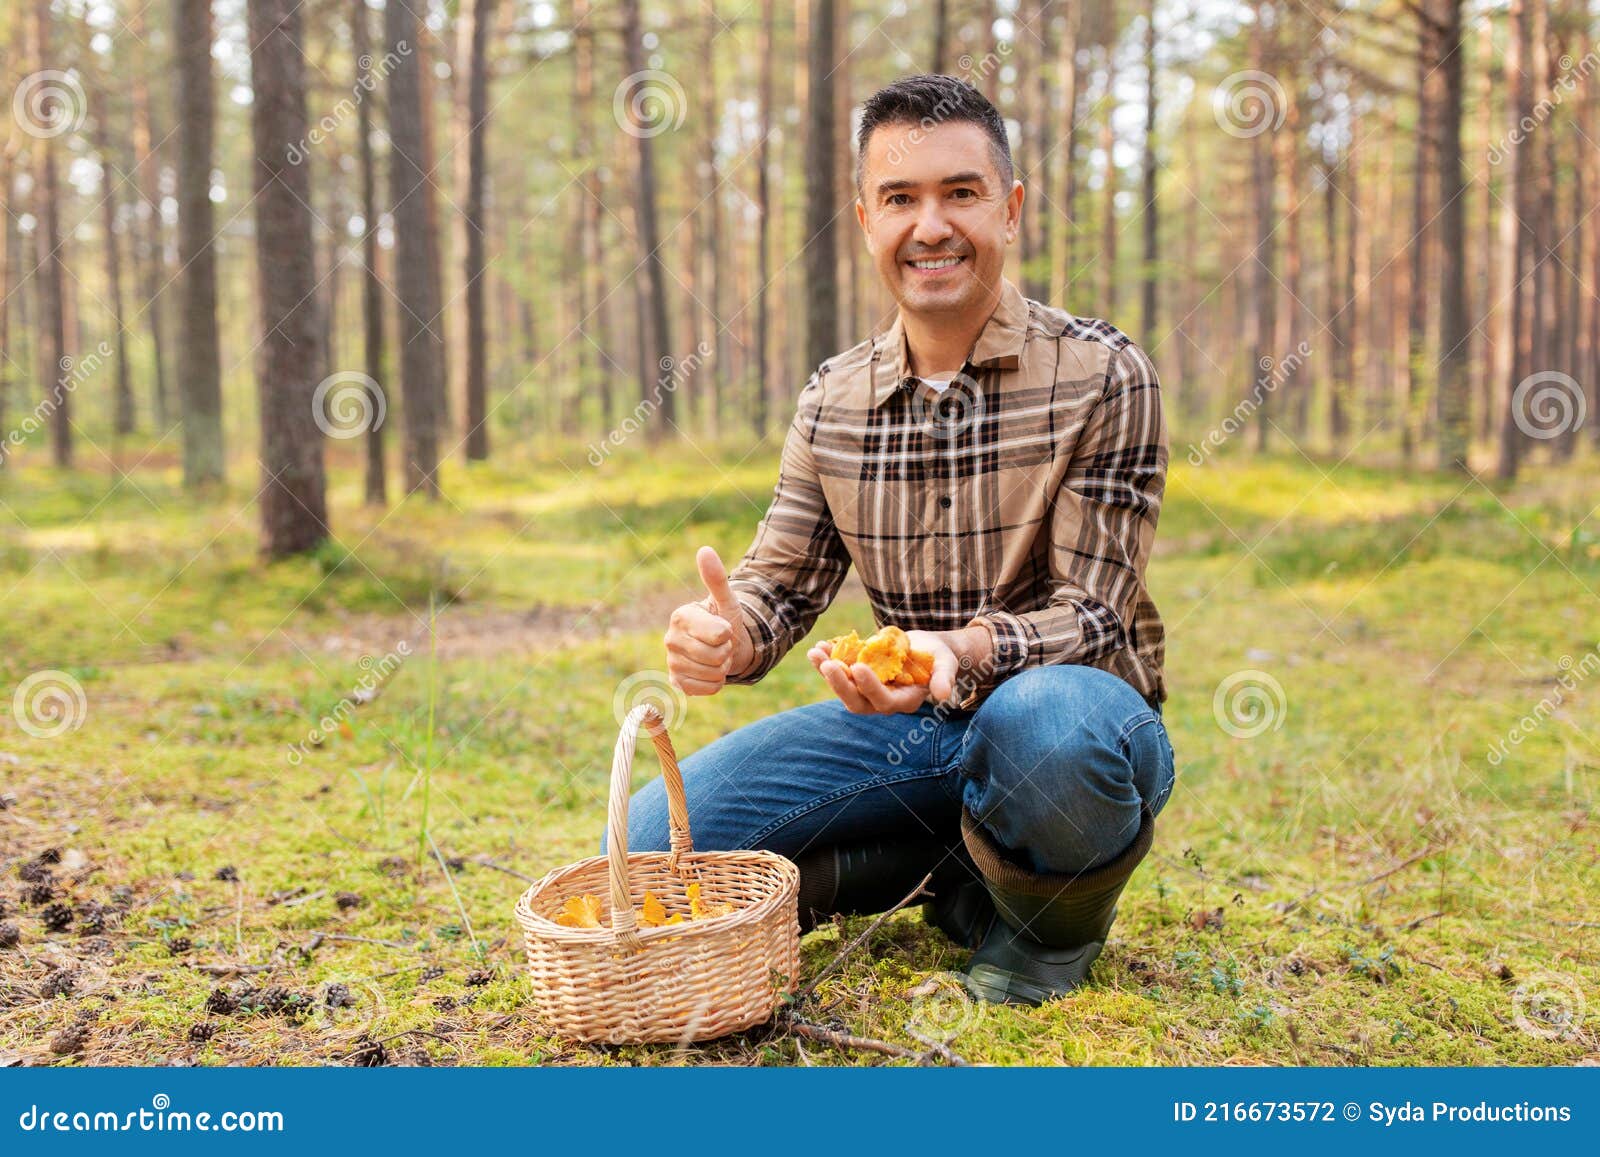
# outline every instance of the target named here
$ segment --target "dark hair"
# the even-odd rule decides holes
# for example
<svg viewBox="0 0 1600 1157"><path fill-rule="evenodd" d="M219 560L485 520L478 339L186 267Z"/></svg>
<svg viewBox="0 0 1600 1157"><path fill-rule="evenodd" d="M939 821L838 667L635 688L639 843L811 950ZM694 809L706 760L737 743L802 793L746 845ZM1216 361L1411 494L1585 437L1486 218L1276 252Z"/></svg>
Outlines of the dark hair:
<svg viewBox="0 0 1600 1157"><path fill-rule="evenodd" d="M880 126L894 124L920 125L926 130L943 123L967 122L979 125L990 138L991 154L1002 179L1002 192L1008 191L1013 181L1013 165L1008 137L1003 120L994 106L977 88L961 78L937 74L920 74L902 78L875 93L864 102L858 130L855 175L858 194L862 191L867 144L873 131Z"/></svg>

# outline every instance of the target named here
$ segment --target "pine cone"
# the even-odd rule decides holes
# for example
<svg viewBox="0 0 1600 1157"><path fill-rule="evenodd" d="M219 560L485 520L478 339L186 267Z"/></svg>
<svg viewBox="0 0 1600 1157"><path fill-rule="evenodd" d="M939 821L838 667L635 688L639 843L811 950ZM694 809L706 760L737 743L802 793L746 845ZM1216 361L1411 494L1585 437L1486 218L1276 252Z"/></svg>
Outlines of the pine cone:
<svg viewBox="0 0 1600 1157"><path fill-rule="evenodd" d="M54 902L45 907L40 914L41 921L47 930L53 932L59 932L64 930L72 923L74 918L72 910L64 903Z"/></svg>
<svg viewBox="0 0 1600 1157"><path fill-rule="evenodd" d="M341 910L349 910L361 907L365 902L363 897L357 893L343 890L336 895L336 905Z"/></svg>
<svg viewBox="0 0 1600 1157"><path fill-rule="evenodd" d="M10 914L10 904L6 897L0 895L0 918L4 918Z"/></svg>
<svg viewBox="0 0 1600 1157"><path fill-rule="evenodd" d="M48 974L40 984L40 996L47 1000L53 999L58 996L70 995L75 988L76 978L76 973L69 969L55 969Z"/></svg>
<svg viewBox="0 0 1600 1157"><path fill-rule="evenodd" d="M227 882L236 882L240 879L237 869L232 865L228 865L216 870L213 877L217 880Z"/></svg>
<svg viewBox="0 0 1600 1157"><path fill-rule="evenodd" d="M477 969L468 972L463 982L468 986L477 987L485 986L493 982L496 977L494 969Z"/></svg>
<svg viewBox="0 0 1600 1157"><path fill-rule="evenodd" d="M191 1025L188 1031L188 1040L193 1043L203 1043L209 1041L215 1034L218 1026L208 1021L201 1021Z"/></svg>
<svg viewBox="0 0 1600 1157"><path fill-rule="evenodd" d="M51 1051L59 1055L67 1055L82 1052L90 1034L90 1025L80 1021L66 1026L52 1037L49 1043Z"/></svg>
<svg viewBox="0 0 1600 1157"><path fill-rule="evenodd" d="M20 942L21 936L20 928L13 922L0 923L0 948L9 948L14 947Z"/></svg>
<svg viewBox="0 0 1600 1157"><path fill-rule="evenodd" d="M80 905L77 914L79 935L94 935L104 932L107 924L106 908L97 901L90 900Z"/></svg>
<svg viewBox="0 0 1600 1157"><path fill-rule="evenodd" d="M183 936L178 936L170 939L167 943L167 949L172 956L183 956L193 950L193 944L190 938Z"/></svg>
<svg viewBox="0 0 1600 1157"><path fill-rule="evenodd" d="M378 1067L389 1063L388 1051L382 1043L369 1037L363 1037L348 1058L350 1064L359 1067Z"/></svg>
<svg viewBox="0 0 1600 1157"><path fill-rule="evenodd" d="M234 991L219 986L213 990L206 1000L205 1007L206 1011L214 1014L225 1015L237 1012L240 1007L240 995Z"/></svg>
<svg viewBox="0 0 1600 1157"><path fill-rule="evenodd" d="M53 886L48 882L39 882L30 885L23 893L25 901L31 905L38 905L49 904L54 898L55 894Z"/></svg>
<svg viewBox="0 0 1600 1157"><path fill-rule="evenodd" d="M47 883L53 880L53 872L44 862L36 858L25 862L19 866L18 873L22 881L33 883Z"/></svg>
<svg viewBox="0 0 1600 1157"><path fill-rule="evenodd" d="M324 994L324 1001L327 1006L333 1008L354 1007L357 1002L347 985L340 983L331 983L326 986Z"/></svg>

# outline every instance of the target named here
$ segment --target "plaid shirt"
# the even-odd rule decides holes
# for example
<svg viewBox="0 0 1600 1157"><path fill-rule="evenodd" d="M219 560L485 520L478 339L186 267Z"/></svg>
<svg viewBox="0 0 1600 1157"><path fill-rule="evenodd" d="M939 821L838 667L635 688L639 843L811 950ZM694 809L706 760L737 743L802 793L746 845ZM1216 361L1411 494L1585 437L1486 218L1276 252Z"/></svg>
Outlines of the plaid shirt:
<svg viewBox="0 0 1600 1157"><path fill-rule="evenodd" d="M743 685L759 681L807 632L838 591L853 562L868 593L876 624L941 632L981 624L993 634L989 668L964 675L962 709L974 708L997 684L1024 667L1084 663L1119 675L1154 705L1163 701L1164 628L1144 581L1164 491L1168 449L1157 375L1149 358L1130 338L1105 321L1081 318L1026 298L1006 279L1000 301L949 388L938 393L910 373L902 324L821 364L803 388L785 444L773 499L747 552L729 576L756 650L753 665L727 681Z"/></svg>

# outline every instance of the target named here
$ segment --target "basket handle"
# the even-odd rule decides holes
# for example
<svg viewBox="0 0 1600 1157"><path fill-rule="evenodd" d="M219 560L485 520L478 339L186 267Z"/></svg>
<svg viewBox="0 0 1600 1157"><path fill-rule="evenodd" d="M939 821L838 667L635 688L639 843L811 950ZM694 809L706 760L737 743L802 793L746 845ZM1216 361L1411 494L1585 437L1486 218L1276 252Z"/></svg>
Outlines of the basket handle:
<svg viewBox="0 0 1600 1157"><path fill-rule="evenodd" d="M636 943L637 920L629 895L627 865L628 847L627 838L632 766L639 731L645 728L655 745L667 791L670 831L670 867L676 872L678 856L693 851L686 797L675 751L667 732L663 715L655 704L647 702L633 708L625 718L615 747L608 807L608 850L612 929L619 937L630 944Z"/></svg>

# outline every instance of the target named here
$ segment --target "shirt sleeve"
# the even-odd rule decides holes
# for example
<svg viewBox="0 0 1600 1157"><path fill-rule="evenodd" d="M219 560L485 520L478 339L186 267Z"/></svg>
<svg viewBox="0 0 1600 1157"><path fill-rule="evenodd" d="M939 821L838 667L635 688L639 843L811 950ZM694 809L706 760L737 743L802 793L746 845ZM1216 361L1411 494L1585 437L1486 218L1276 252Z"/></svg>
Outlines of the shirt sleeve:
<svg viewBox="0 0 1600 1157"><path fill-rule="evenodd" d="M1133 621L1140 585L1150 556L1165 485L1169 448L1154 363L1131 341L1110 356L1102 397L1082 430L1051 510L1049 563L1053 590L1044 608L1028 613L991 612L974 617L967 626L984 626L992 635L991 661L969 677L972 691L960 706L973 707L1006 678L1027 667L1057 664L1093 664L1130 643L1126 626Z"/></svg>
<svg viewBox="0 0 1600 1157"><path fill-rule="evenodd" d="M786 435L779 475L769 507L759 524L751 546L729 576L730 587L740 601L755 657L747 670L728 676L728 684L752 684L761 680L810 629L819 615L831 604L849 570L851 559L835 524L814 462L813 447L823 391L821 371L813 375L801 392L796 415Z"/></svg>

